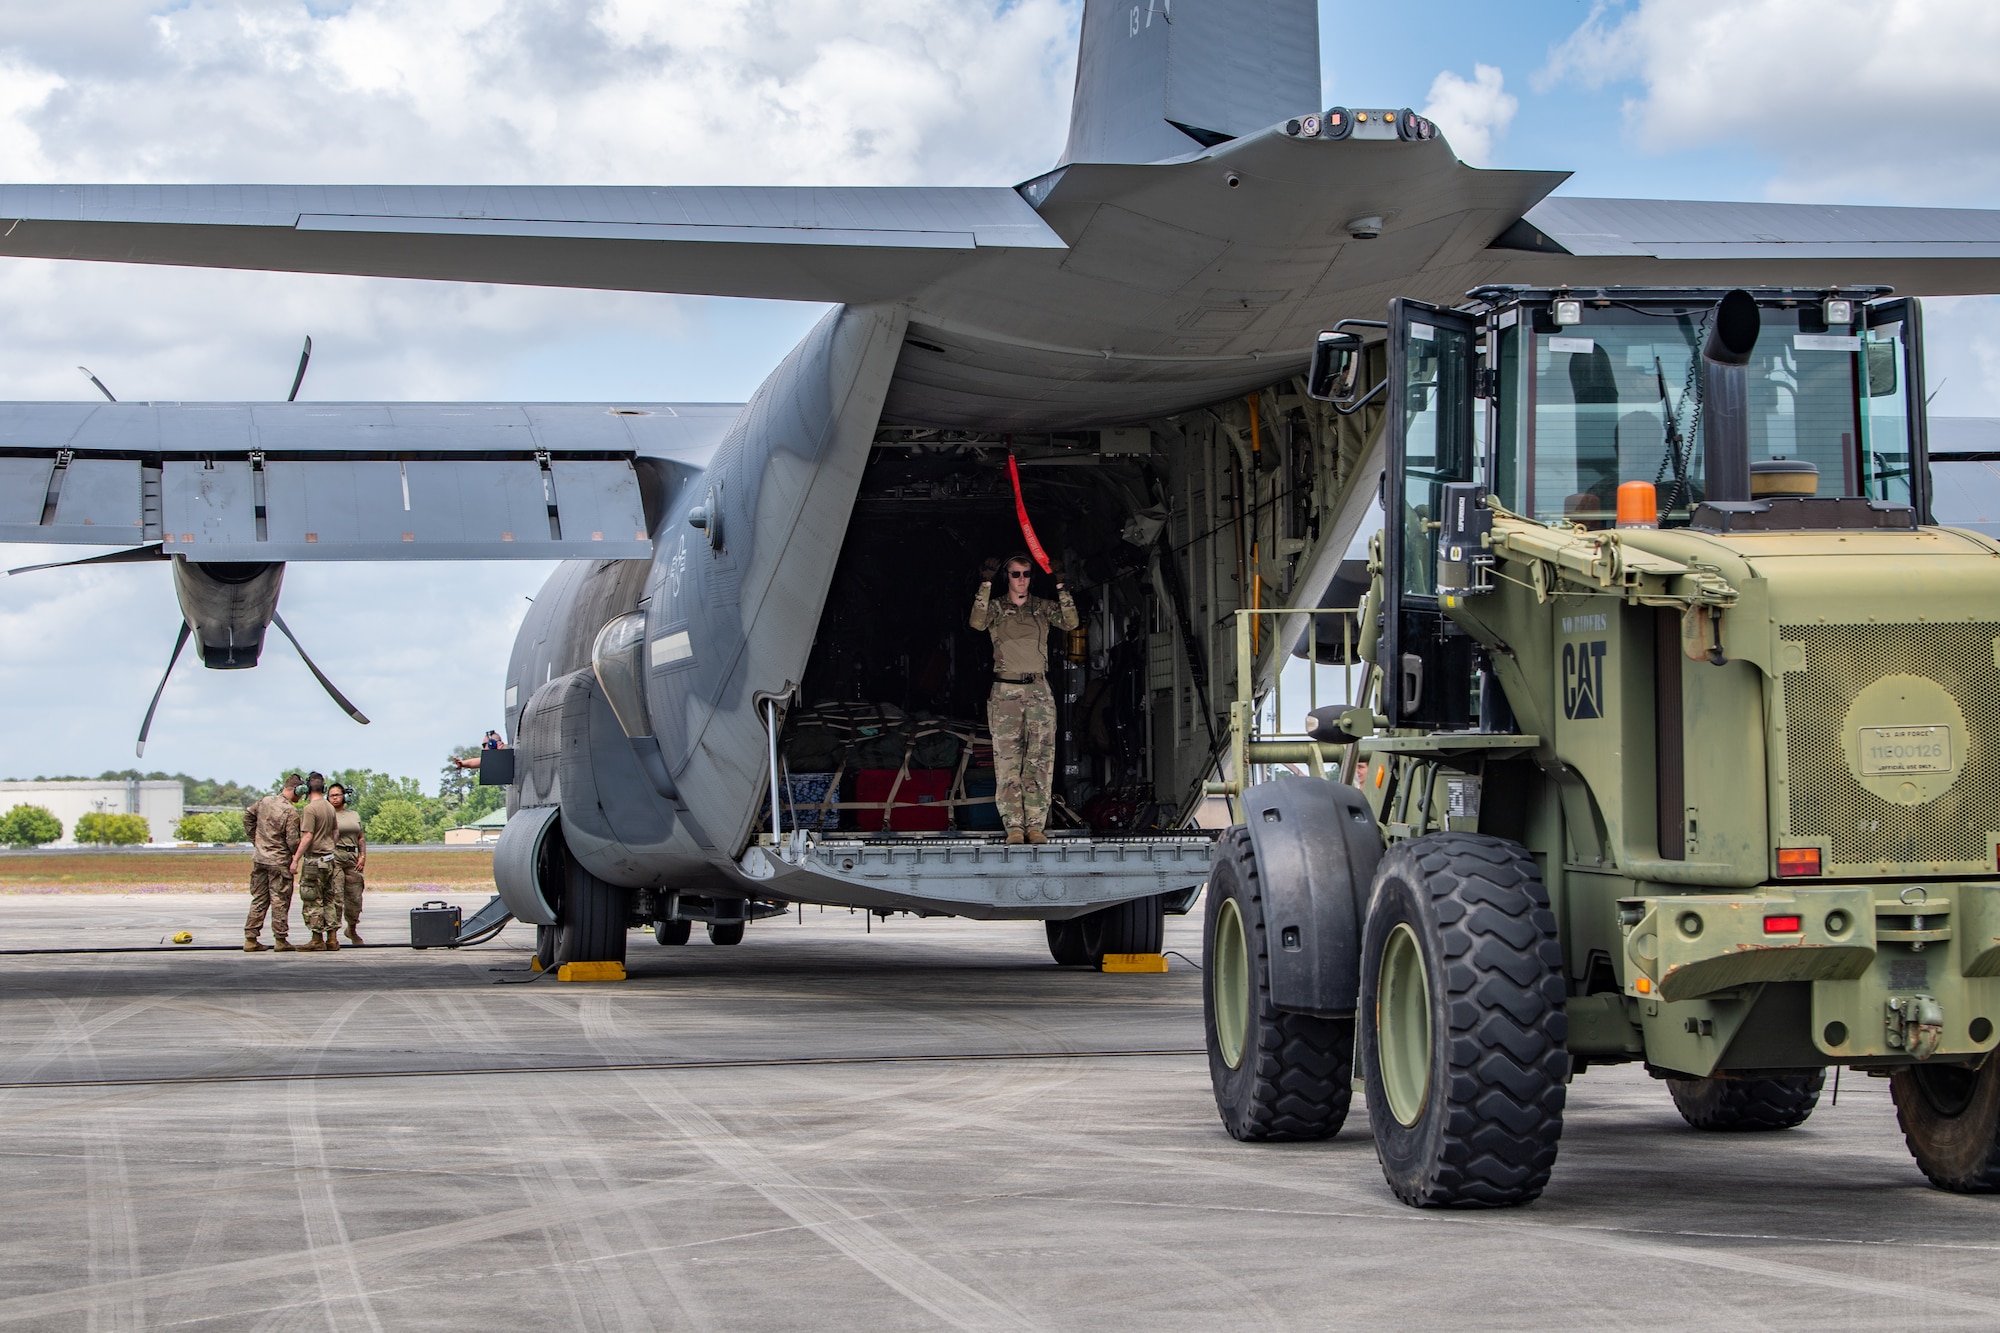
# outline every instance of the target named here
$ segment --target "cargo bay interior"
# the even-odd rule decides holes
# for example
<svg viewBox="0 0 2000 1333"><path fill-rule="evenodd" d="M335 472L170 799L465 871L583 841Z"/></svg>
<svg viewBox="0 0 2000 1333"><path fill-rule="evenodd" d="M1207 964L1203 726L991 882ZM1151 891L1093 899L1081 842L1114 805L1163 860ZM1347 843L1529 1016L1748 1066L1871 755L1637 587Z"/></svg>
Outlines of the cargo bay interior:
<svg viewBox="0 0 2000 1333"><path fill-rule="evenodd" d="M1229 706L1236 693L1236 608L1320 605L1341 552L1317 560L1382 421L1379 401L1348 417L1306 396L1298 378L1198 410L1113 429L1007 436L959 430L882 428L865 472L797 701L783 723L784 823L830 835L999 836L985 707L992 676L989 636L968 626L982 562L1025 550L1007 459L1015 458L1025 507L1045 551L1067 574L1082 628L1050 636L1050 684L1059 710L1050 833L1085 830L1099 837L1165 831L1193 821L1226 743ZM1054 580L1037 570L1033 595L1055 598ZM1263 639L1258 673L1269 671L1277 645ZM1339 604L1351 604L1352 587L1343 581Z"/></svg>

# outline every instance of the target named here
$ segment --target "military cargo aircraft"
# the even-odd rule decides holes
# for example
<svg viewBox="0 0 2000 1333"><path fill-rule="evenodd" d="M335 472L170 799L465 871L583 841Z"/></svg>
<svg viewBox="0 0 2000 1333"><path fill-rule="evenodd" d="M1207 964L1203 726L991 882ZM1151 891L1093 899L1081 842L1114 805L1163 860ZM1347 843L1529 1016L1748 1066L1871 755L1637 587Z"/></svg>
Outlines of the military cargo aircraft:
<svg viewBox="0 0 2000 1333"><path fill-rule="evenodd" d="M1208 871L1210 842L1188 824L1217 770L1241 659L1263 680L1287 660L1303 618L1236 651L1235 609L1323 606L1377 488L1382 402L1340 409L1303 391L1315 334L1341 320L1376 320L1392 295L1451 304L1475 286L1780 285L1894 284L1901 294L2000 292L2000 212L1556 197L1565 172L1471 169L1426 118L1403 106L1322 107L1316 0L1086 0L1068 146L1052 170L1011 188L452 187L236 185L0 186L0 255L787 299L836 306L744 404L22 403L0 406L0 541L131 546L122 558L170 560L187 629L207 667L253 666L289 560L564 559L533 604L501 683L511 747L510 817L495 860L499 895L514 917L539 925L545 962L620 961L634 924L682 942L696 920L726 944L754 917L803 902L1044 922L1059 961L1158 949L1163 911L1184 906ZM1020 548L1022 511L1070 573L1085 623L1056 652L1058 834L1045 846L1009 846L993 831L980 725L991 659L965 620L982 558Z"/></svg>

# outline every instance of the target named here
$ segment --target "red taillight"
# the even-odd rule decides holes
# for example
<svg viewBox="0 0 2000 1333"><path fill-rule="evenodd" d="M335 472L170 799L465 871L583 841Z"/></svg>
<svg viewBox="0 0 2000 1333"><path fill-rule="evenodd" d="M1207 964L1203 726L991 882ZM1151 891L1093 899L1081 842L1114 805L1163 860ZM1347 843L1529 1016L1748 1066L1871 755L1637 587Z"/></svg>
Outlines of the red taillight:
<svg viewBox="0 0 2000 1333"><path fill-rule="evenodd" d="M1821 872L1821 854L1819 848L1781 848L1776 852L1778 877L1796 877L1819 876Z"/></svg>
<svg viewBox="0 0 2000 1333"><path fill-rule="evenodd" d="M1766 934L1785 934L1800 933L1802 929L1802 918L1797 915L1767 915L1764 919L1764 930Z"/></svg>

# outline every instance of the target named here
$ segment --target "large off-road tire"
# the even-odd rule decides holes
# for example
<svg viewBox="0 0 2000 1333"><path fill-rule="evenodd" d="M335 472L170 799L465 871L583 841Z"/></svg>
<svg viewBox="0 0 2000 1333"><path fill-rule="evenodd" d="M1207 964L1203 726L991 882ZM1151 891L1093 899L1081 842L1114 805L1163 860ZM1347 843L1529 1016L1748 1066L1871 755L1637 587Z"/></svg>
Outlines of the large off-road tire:
<svg viewBox="0 0 2000 1333"><path fill-rule="evenodd" d="M559 909L561 922L558 928L557 963L610 961L622 964L626 957L629 892L596 878L572 857L565 856L565 892Z"/></svg>
<svg viewBox="0 0 2000 1333"><path fill-rule="evenodd" d="M1262 892L1253 845L1247 830L1238 827L1224 835L1209 882L1205 912L1204 1012L1209 1068L1218 1113L1231 1136L1243 1141L1324 1139L1340 1131L1352 1102L1353 1020L1282 1012L1272 1006Z"/></svg>
<svg viewBox="0 0 2000 1333"><path fill-rule="evenodd" d="M2000 1190L2000 1057L1990 1055L1978 1070L1952 1065L1920 1065L1897 1070L1890 1076L1891 1093L1906 1143L1919 1168L1936 1187L1957 1193L1985 1193Z"/></svg>
<svg viewBox="0 0 2000 1333"><path fill-rule="evenodd" d="M655 922L654 932L657 942L663 946L685 946L691 937L691 920L676 920Z"/></svg>
<svg viewBox="0 0 2000 1333"><path fill-rule="evenodd" d="M1496 837L1462 833L1430 834L1391 849L1379 865L1363 931L1358 1044L1368 1112L1384 1177L1399 1200L1417 1207L1486 1207L1526 1203L1543 1192L1558 1152L1569 1065L1564 979L1556 922L1535 864L1521 845Z"/></svg>
<svg viewBox="0 0 2000 1333"><path fill-rule="evenodd" d="M720 946L732 946L740 944L744 936L745 924L742 920L732 922L706 922L706 931L711 945Z"/></svg>
<svg viewBox="0 0 2000 1333"><path fill-rule="evenodd" d="M1805 1122L1815 1108L1826 1078L1823 1070L1807 1075L1741 1079L1714 1077L1666 1080L1675 1106L1688 1124L1696 1129L1729 1132L1791 1129Z"/></svg>
<svg viewBox="0 0 2000 1333"><path fill-rule="evenodd" d="M1097 961L1086 949L1082 919L1063 921L1048 921L1044 923L1050 953L1056 964L1066 966L1095 966Z"/></svg>
<svg viewBox="0 0 2000 1333"><path fill-rule="evenodd" d="M1091 914L1096 920L1094 941L1089 930L1085 932L1087 947L1092 946L1092 963L1100 963L1104 954L1156 954L1161 951L1164 937L1164 898L1159 895L1152 895L1107 907Z"/></svg>

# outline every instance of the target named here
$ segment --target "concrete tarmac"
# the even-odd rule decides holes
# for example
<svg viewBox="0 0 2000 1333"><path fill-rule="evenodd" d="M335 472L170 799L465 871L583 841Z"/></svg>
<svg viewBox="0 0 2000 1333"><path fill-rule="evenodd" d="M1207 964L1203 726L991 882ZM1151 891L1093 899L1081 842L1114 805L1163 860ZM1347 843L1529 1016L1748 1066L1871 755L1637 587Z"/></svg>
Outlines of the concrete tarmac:
<svg viewBox="0 0 2000 1333"><path fill-rule="evenodd" d="M752 926L742 946L662 948L635 932L626 983L575 986L528 978L526 930L458 952L0 954L0 1151L7 1201L0 1236L0 1326L61 1329L1055 1329L1990 1329L2000 1325L2000 1200L1935 1192L1908 1161L1883 1081L1849 1076L1803 1128L1783 1134L1705 1136L1682 1125L1662 1087L1628 1066L1576 1080L1553 1184L1538 1204L1499 1213L1424 1213L1397 1205L1383 1186L1361 1107L1328 1143L1255 1147L1230 1141L1215 1119L1203 1056L1199 973L1178 958L1167 976L1113 976L1051 966L1036 926L864 918L812 911ZM239 944L243 900L220 895L0 895L0 948L147 946L184 927L202 944ZM371 894L362 932L373 942L406 941L410 895ZM1198 917L1170 919L1168 946L1199 958Z"/></svg>

